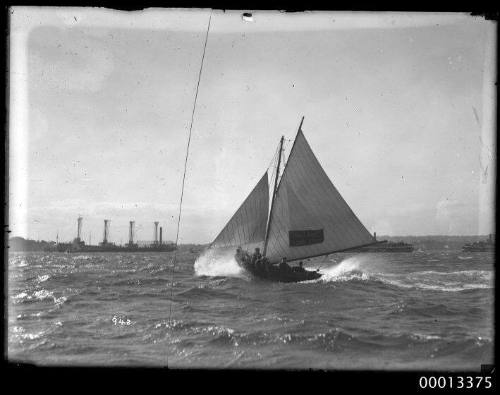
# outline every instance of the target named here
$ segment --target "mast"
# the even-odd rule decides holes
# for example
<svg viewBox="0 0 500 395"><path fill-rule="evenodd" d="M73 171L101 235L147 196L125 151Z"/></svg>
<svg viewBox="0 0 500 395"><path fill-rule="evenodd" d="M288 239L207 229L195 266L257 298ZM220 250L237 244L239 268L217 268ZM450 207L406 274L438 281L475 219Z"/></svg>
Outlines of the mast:
<svg viewBox="0 0 500 395"><path fill-rule="evenodd" d="M271 203L271 207L269 215L269 219L267 225L265 239L263 252L263 256L267 255L266 254L268 238L268 234L269 232L272 215L274 204L275 196L277 189L279 172L281 161L281 155L283 147L284 137L283 135L280 140L280 144L278 160L274 185L272 198Z"/></svg>

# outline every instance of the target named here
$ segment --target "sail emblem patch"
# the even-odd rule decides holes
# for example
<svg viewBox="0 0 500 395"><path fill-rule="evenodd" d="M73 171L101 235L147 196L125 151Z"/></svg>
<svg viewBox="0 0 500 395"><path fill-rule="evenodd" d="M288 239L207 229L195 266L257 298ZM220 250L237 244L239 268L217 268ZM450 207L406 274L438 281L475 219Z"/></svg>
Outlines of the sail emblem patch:
<svg viewBox="0 0 500 395"><path fill-rule="evenodd" d="M289 246L292 247L304 246L309 245L321 243L324 241L324 233L322 228L318 230L297 230L289 231Z"/></svg>

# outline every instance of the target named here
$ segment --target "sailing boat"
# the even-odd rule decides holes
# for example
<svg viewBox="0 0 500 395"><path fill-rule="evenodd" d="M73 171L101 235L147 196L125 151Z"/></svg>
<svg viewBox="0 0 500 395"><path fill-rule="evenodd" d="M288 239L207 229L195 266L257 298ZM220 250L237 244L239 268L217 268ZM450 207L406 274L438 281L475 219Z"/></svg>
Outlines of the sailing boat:
<svg viewBox="0 0 500 395"><path fill-rule="evenodd" d="M219 249L238 248L235 258L239 265L256 277L281 282L295 282L319 278L323 274L302 268L302 262L296 267L291 267L282 261L292 262L349 250L378 243L356 216L337 190L319 163L305 138L302 130L303 116L280 180L279 176L284 137L280 139L279 153L270 208L268 177L267 171L209 247ZM255 261L250 254L255 247L263 250L262 258Z"/></svg>

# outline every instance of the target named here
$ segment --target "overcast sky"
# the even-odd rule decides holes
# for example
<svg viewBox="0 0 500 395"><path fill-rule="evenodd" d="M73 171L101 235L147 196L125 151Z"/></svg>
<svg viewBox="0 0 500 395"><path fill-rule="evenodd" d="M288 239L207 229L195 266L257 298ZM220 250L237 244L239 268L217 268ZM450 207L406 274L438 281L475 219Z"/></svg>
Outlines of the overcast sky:
<svg viewBox="0 0 500 395"><path fill-rule="evenodd" d="M302 116L306 116L302 131L329 177L368 230L389 235L455 234L460 235L487 234L493 230L493 193L495 182L494 109L495 24L482 18L459 14L308 13L304 14L254 13L254 22L243 22L240 12L213 11L193 128L179 241L205 243L213 239L262 176L274 154L281 135L293 140ZM39 239L68 240L75 237L77 215L84 216L83 239L102 240L102 219L111 219L111 241L127 242L128 220L136 220L137 239L152 240L154 220L160 221L168 240L174 239L189 124L210 11L154 10L126 13L102 9L14 8L11 16L10 119L10 235Z"/></svg>

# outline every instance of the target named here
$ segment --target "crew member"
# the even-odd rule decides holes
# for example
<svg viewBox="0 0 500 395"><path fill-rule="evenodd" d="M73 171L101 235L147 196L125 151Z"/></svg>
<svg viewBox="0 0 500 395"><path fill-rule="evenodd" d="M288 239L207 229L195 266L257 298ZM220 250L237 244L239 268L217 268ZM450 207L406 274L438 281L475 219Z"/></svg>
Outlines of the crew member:
<svg viewBox="0 0 500 395"><path fill-rule="evenodd" d="M246 250L243 253L243 260L248 263L251 262L251 257Z"/></svg>
<svg viewBox="0 0 500 395"><path fill-rule="evenodd" d="M285 257L284 256L281 260L280 264L279 266L280 270L285 271L290 270L290 266L287 263L287 258Z"/></svg>
<svg viewBox="0 0 500 395"><path fill-rule="evenodd" d="M257 259L256 264L256 268L260 270L263 270L265 266L265 258L263 257L261 257Z"/></svg>
<svg viewBox="0 0 500 395"><path fill-rule="evenodd" d="M254 254L252 256L252 263L254 264L259 260L262 258L262 254L260 252L260 248L255 248Z"/></svg>

